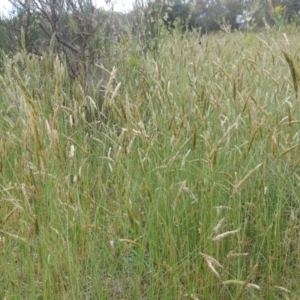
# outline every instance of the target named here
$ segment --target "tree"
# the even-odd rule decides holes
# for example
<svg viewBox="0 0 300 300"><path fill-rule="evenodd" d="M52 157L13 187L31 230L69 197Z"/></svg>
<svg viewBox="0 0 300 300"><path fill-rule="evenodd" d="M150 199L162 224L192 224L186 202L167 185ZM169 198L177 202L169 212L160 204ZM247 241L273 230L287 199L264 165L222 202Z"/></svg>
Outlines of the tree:
<svg viewBox="0 0 300 300"><path fill-rule="evenodd" d="M173 2L169 2L163 6L162 12L162 16L164 23L167 27L169 30L173 30L175 28L175 24L176 20L178 25L180 30L185 31L194 28L198 27L198 19L199 19L196 13L195 14L194 6L192 2L186 2L176 1L176 0Z"/></svg>
<svg viewBox="0 0 300 300"><path fill-rule="evenodd" d="M105 25L108 21L108 15L95 8L91 0L9 0L15 9L15 13L5 20L1 20L1 25L6 28L6 35L10 35L14 46L19 51L22 46L27 51L41 56L45 48L42 46L48 46L53 35L57 41L56 46L57 53L63 53L67 62L69 68L69 72L72 78L80 76L85 80L89 67L100 54L101 49L99 39L103 38L103 33ZM21 32L23 32L23 45L20 44L21 36Z"/></svg>

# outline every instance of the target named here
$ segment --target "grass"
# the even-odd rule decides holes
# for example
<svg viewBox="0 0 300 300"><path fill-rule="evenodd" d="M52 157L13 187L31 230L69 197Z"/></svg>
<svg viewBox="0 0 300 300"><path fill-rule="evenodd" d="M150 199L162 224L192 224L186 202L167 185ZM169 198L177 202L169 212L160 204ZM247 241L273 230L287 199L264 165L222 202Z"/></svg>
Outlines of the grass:
<svg viewBox="0 0 300 300"><path fill-rule="evenodd" d="M264 34L221 34L204 37L200 47L195 37L166 36L156 55L142 53L133 43L120 44L121 49L115 56L114 65L106 67L106 81L93 85L85 92L79 81L69 82L65 62L50 52L41 61L23 52L11 57L3 55L0 83L1 112L0 169L1 182L0 225L0 299L296 299L300 298L299 231L300 178L299 167L299 109L298 84L300 43L295 31Z"/></svg>

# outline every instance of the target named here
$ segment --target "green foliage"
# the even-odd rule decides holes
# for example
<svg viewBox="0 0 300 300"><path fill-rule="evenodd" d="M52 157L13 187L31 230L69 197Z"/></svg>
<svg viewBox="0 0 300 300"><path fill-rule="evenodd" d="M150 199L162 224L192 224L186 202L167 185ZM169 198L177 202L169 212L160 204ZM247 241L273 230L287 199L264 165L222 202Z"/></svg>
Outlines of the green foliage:
<svg viewBox="0 0 300 300"><path fill-rule="evenodd" d="M136 44L136 37L132 36L115 45L115 59L106 67L98 65L108 78L97 86L92 82L87 93L80 79L70 80L66 58L55 55L55 36L42 60L34 54L22 51L12 56L3 54L0 81L0 110L1 116L0 163L1 197L0 221L1 267L0 299L264 299L298 299L300 295L299 264L299 145L298 51L300 45L297 33L272 32L268 35L218 34L203 37L202 47L198 43L198 35L194 32L184 35L175 31L172 36L168 34L159 46L159 55L150 51L145 54ZM102 105L97 105L98 87L102 92Z"/></svg>
<svg viewBox="0 0 300 300"><path fill-rule="evenodd" d="M273 18L275 22L278 27L286 26L287 22L287 10L285 6L277 6L274 8L273 17Z"/></svg>

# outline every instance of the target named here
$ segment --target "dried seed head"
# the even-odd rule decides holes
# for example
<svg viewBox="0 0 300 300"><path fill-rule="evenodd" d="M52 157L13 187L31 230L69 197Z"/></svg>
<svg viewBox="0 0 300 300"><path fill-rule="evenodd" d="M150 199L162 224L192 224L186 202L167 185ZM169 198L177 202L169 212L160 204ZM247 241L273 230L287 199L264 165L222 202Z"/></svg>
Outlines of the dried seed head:
<svg viewBox="0 0 300 300"><path fill-rule="evenodd" d="M238 232L238 230L232 230L234 231L229 231L221 234L212 239L212 241L217 241L222 239L230 235L234 234Z"/></svg>
<svg viewBox="0 0 300 300"><path fill-rule="evenodd" d="M220 278L220 276L218 272L216 271L215 267L223 268L223 267L217 260L210 256L202 253L199 254L202 255L206 261L208 265L208 266L215 275L219 278Z"/></svg>
<svg viewBox="0 0 300 300"><path fill-rule="evenodd" d="M74 156L75 150L75 148L73 144L70 146L69 154L69 158L71 158L71 160Z"/></svg>

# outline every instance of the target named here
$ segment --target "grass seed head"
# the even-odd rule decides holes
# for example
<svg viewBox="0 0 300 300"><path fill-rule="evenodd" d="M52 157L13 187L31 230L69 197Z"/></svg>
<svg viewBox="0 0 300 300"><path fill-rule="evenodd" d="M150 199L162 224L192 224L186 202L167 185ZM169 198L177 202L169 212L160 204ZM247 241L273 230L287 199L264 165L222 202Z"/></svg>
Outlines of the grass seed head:
<svg viewBox="0 0 300 300"><path fill-rule="evenodd" d="M218 272L217 272L215 268L218 267L222 269L223 269L223 267L217 260L210 256L202 253L199 254L202 255L206 261L208 266L215 275L219 278L220 278L220 276Z"/></svg>
<svg viewBox="0 0 300 300"><path fill-rule="evenodd" d="M234 231L230 231L220 234L211 240L214 241L218 241L230 235L232 235L238 233L238 230L232 230Z"/></svg>

